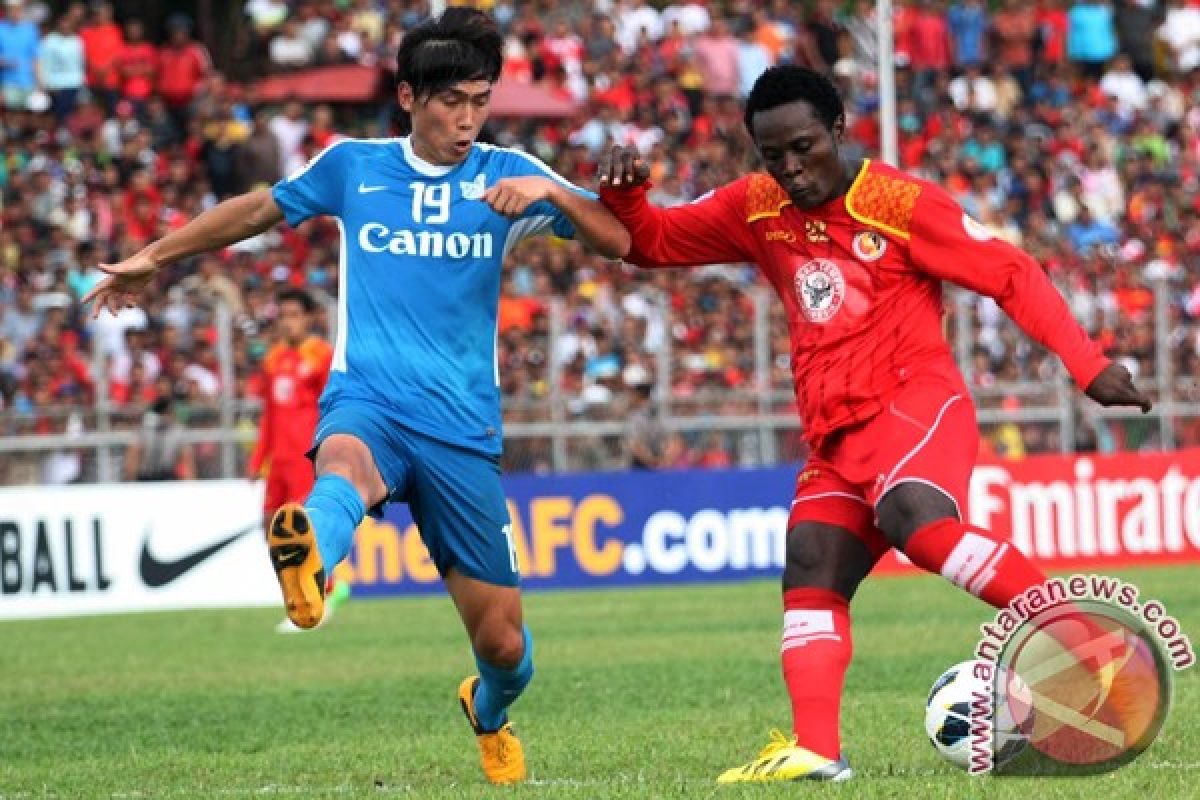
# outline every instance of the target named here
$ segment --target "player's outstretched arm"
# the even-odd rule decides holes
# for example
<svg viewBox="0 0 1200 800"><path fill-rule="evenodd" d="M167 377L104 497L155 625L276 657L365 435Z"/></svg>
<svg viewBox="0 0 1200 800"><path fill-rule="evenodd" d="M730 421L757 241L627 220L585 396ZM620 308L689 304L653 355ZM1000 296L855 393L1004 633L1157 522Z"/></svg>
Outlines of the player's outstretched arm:
<svg viewBox="0 0 1200 800"><path fill-rule="evenodd" d="M609 258L621 258L628 252L630 244L629 233L609 210L597 201L573 191L565 185L546 177L533 175L503 178L485 192L483 199L498 213L513 217L521 215L533 204L544 200L554 205L569 219L580 239L601 254Z"/></svg>
<svg viewBox="0 0 1200 800"><path fill-rule="evenodd" d="M115 314L122 308L134 305L137 298L151 282L158 269L187 257L214 250L257 235L273 227L285 218L269 189L261 189L228 199L196 217L181 228L150 244L134 255L118 263L97 265L108 275L82 299L83 304L94 303L94 317L104 308Z"/></svg>
<svg viewBox="0 0 1200 800"><path fill-rule="evenodd" d="M691 203L668 208L659 208L649 204L646 193L649 169L636 150L615 146L601 157L598 170L601 201L630 232L631 246L624 259L641 267L669 267L752 261L758 258L744 216L729 187L717 190Z"/></svg>
<svg viewBox="0 0 1200 800"><path fill-rule="evenodd" d="M993 298L1024 332L1059 356L1077 384L1094 400L1104 406L1126 405L1139 407L1145 414L1152 406L1151 401L1134 386L1128 370L1110 361L1073 316L1066 302L1037 261L1025 251L998 238L963 212L962 208L943 190L924 185L914 210L909 250L914 268Z"/></svg>
<svg viewBox="0 0 1200 800"><path fill-rule="evenodd" d="M579 238L606 258L620 259L629 252L631 240L629 232L611 212L597 200L577 193L554 181L552 185L547 200L557 207L571 222Z"/></svg>

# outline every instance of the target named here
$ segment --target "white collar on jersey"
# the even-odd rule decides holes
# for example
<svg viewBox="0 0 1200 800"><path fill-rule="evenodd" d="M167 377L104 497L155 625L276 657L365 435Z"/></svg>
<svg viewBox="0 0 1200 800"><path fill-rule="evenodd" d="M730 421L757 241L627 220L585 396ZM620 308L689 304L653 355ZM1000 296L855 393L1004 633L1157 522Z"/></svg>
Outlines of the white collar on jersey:
<svg viewBox="0 0 1200 800"><path fill-rule="evenodd" d="M414 170L429 177L443 177L459 165L438 165L429 163L416 154L412 147L410 137L406 136L399 139L405 159Z"/></svg>

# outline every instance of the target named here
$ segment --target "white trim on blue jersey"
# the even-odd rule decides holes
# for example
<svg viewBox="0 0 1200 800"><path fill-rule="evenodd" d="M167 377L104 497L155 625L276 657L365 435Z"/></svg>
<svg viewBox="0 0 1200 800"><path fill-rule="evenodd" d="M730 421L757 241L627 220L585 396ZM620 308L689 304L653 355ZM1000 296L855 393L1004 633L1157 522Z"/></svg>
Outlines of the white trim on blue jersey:
<svg viewBox="0 0 1200 800"><path fill-rule="evenodd" d="M461 164L445 165L437 165L426 161L416 154L412 147L410 135L399 138L405 160L412 169L428 177L443 177Z"/></svg>
<svg viewBox="0 0 1200 800"><path fill-rule="evenodd" d="M337 314L336 323L337 328L334 349L330 368L335 371L346 372L347 368L346 351L348 336L348 315L347 300L349 283L348 278L348 263L347 254L348 244L344 225L340 217L333 217L339 231L338 280Z"/></svg>
<svg viewBox="0 0 1200 800"><path fill-rule="evenodd" d="M515 245L523 239L543 232L552 228L554 217L547 215L538 215L519 219L510 226L501 253L501 264Z"/></svg>
<svg viewBox="0 0 1200 800"><path fill-rule="evenodd" d="M499 316L498 314L494 328L493 349L494 384L497 388L501 385L499 369L498 354Z"/></svg>
<svg viewBox="0 0 1200 800"><path fill-rule="evenodd" d="M342 138L334 141L329 144L315 155L305 164L292 172L286 179L289 182L295 181L304 175L313 167L328 153L337 146L350 141L359 141L347 138Z"/></svg>

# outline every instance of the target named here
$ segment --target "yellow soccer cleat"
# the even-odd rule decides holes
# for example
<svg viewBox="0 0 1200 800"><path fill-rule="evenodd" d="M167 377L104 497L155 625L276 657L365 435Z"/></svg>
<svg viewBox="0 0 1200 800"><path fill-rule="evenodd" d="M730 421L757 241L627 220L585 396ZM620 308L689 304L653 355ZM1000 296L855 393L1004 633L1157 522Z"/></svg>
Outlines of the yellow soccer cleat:
<svg viewBox="0 0 1200 800"><path fill-rule="evenodd" d="M324 613L325 573L316 544L315 533L304 507L297 503L287 503L276 512L267 531L267 543L272 565L281 589L288 617L299 629L311 629L321 623Z"/></svg>
<svg viewBox="0 0 1200 800"><path fill-rule="evenodd" d="M718 784L802 780L816 780L838 782L850 779L853 773L844 756L836 760L829 759L797 745L795 737L789 738L777 730L771 730L771 742L764 748L756 759L744 765L727 770L717 777Z"/></svg>
<svg viewBox="0 0 1200 800"><path fill-rule="evenodd" d="M511 723L505 723L498 731L485 731L480 727L474 711L474 693L479 680L478 676L470 676L461 683L458 690L458 696L463 712L472 728L480 747L481 763L485 775L492 784L510 784L526 780L526 770L522 745L512 729Z"/></svg>

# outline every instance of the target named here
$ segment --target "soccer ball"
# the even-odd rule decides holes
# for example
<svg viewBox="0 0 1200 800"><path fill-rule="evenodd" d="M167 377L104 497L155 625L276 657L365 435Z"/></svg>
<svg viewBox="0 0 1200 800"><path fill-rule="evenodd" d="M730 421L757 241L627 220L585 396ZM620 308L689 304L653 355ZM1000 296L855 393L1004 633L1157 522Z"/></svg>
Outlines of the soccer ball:
<svg viewBox="0 0 1200 800"><path fill-rule="evenodd" d="M1032 721L1032 697L1028 688L1015 673L991 662L981 661L966 661L949 668L934 682L928 696L925 714L925 728L931 742L940 755L959 768L976 772L1009 762L1026 748ZM992 758L990 763L982 746L987 743L985 730L990 733ZM972 737L972 702L976 707L975 733ZM980 675L993 675L992 681ZM971 770L973 759L976 768Z"/></svg>

